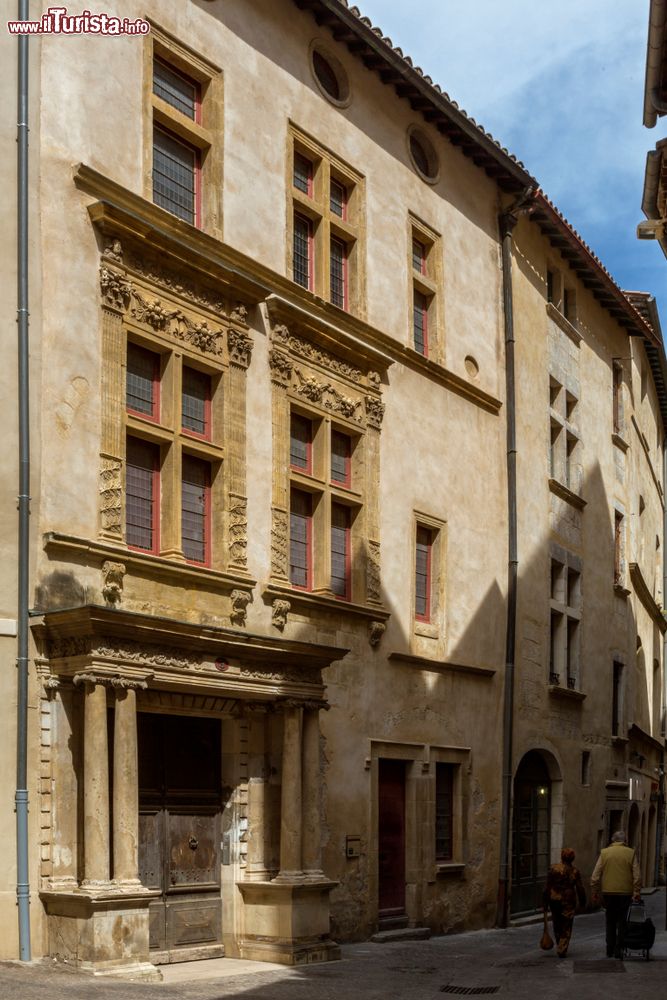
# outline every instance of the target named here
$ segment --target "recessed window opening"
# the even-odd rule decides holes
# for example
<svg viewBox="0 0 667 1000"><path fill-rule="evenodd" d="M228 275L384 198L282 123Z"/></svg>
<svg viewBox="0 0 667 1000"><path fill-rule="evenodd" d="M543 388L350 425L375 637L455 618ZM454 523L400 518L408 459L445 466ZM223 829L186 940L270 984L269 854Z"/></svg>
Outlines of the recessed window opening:
<svg viewBox="0 0 667 1000"><path fill-rule="evenodd" d="M313 176L313 163L299 152L295 152L294 157L293 182L294 187L309 196L312 196Z"/></svg>
<svg viewBox="0 0 667 1000"><path fill-rule="evenodd" d="M126 404L128 411L155 419L158 419L159 387L159 374L160 360L158 354L128 342L127 353L126 386Z"/></svg>
<svg viewBox="0 0 667 1000"><path fill-rule="evenodd" d="M193 120L198 120L199 100L199 87L196 83L159 59L155 59L153 65L153 91L156 96L164 100L174 108Z"/></svg>
<svg viewBox="0 0 667 1000"><path fill-rule="evenodd" d="M335 101L341 100L341 87L337 75L329 61L318 51L314 50L312 56L313 68L317 79L326 93Z"/></svg>
<svg viewBox="0 0 667 1000"><path fill-rule="evenodd" d="M193 225L197 223L197 191L199 164L199 154L195 149L159 128L155 125L153 136L153 199L155 203Z"/></svg>
<svg viewBox="0 0 667 1000"><path fill-rule="evenodd" d="M332 177L330 184L330 211L345 221L346 216L347 198L347 194L345 186Z"/></svg>
<svg viewBox="0 0 667 1000"><path fill-rule="evenodd" d="M293 277L295 282L307 289L312 289L313 260L313 237L311 220L295 212L294 222L293 269Z"/></svg>
<svg viewBox="0 0 667 1000"><path fill-rule="evenodd" d="M209 376L195 369L184 365L182 380L182 426L184 430L205 437L210 437L210 420L211 382Z"/></svg>

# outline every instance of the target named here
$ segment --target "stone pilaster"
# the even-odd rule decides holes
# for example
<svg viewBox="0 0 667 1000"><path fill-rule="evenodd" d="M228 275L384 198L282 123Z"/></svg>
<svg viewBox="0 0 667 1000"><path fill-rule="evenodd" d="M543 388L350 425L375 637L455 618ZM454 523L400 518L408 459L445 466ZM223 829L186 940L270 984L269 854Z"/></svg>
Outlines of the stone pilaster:
<svg viewBox="0 0 667 1000"><path fill-rule="evenodd" d="M83 887L94 889L108 887L110 872L110 847L107 716L106 688L94 674L79 674L74 677L74 683L84 685L84 747L83 752L84 774L84 876Z"/></svg>
<svg viewBox="0 0 667 1000"><path fill-rule="evenodd" d="M139 811L138 806L138 764L137 741L136 687L146 688L146 682L129 681L119 679L112 683L115 689L113 783L113 880L120 885L137 888L140 884L138 873Z"/></svg>
<svg viewBox="0 0 667 1000"><path fill-rule="evenodd" d="M243 330L229 329L227 334L229 362L228 383L228 397L226 409L227 431L226 461L229 492L227 499L228 521L228 544L227 563L230 568L246 571L247 566L247 513L246 480L246 391L247 369L250 363L253 343L249 334Z"/></svg>
<svg viewBox="0 0 667 1000"><path fill-rule="evenodd" d="M283 709L284 719L281 801L280 846L280 872L273 881L280 883L298 883L303 881L302 858L302 718L303 708L286 703Z"/></svg>
<svg viewBox="0 0 667 1000"><path fill-rule="evenodd" d="M303 738L302 800L303 826L302 859L304 875L307 881L317 881L324 880L321 855L321 791L319 705L305 705L303 719Z"/></svg>
<svg viewBox="0 0 667 1000"><path fill-rule="evenodd" d="M272 387L272 431L273 453L271 551L271 578L277 582L288 582L288 480L290 432L290 411L287 391L291 381L293 367L292 362L287 353L273 346L270 352L269 358Z"/></svg>
<svg viewBox="0 0 667 1000"><path fill-rule="evenodd" d="M131 286L124 276L104 263L100 271L100 284L102 309L101 406L101 418L99 534L101 539L119 543L123 542L122 472L125 453L124 428L121 416L125 408L125 383L126 361L125 333L123 329L123 315L129 301Z"/></svg>

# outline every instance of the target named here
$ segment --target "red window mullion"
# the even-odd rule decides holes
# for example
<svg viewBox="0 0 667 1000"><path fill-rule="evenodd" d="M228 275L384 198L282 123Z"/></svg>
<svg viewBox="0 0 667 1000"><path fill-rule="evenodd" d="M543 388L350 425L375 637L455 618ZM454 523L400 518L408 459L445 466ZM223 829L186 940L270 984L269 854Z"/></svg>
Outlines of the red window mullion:
<svg viewBox="0 0 667 1000"><path fill-rule="evenodd" d="M314 287L314 237L312 221L308 220L308 289L313 291Z"/></svg>
<svg viewBox="0 0 667 1000"><path fill-rule="evenodd" d="M158 555L160 548L160 511L161 499L160 495L161 491L160 471L158 463L159 461L158 454L156 453L152 479L153 498L152 515L153 541L153 553Z"/></svg>
<svg viewBox="0 0 667 1000"><path fill-rule="evenodd" d="M201 152L195 149L194 172L194 227L201 228L202 217L201 204L202 187L201 180Z"/></svg>

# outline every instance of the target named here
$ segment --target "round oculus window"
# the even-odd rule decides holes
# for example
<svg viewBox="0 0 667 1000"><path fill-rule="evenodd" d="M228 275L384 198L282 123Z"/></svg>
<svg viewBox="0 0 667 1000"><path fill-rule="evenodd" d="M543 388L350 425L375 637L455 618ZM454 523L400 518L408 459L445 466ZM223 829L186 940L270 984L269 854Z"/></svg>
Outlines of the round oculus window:
<svg viewBox="0 0 667 1000"><path fill-rule="evenodd" d="M321 93L332 103L340 107L348 106L350 99L350 90L347 75L341 62L327 49L323 49L318 41L313 41L310 51L311 65L314 78Z"/></svg>
<svg viewBox="0 0 667 1000"><path fill-rule="evenodd" d="M421 176L426 180L430 182L437 180L439 169L437 157L434 149L430 142L422 133L412 129L409 134L409 150L413 165Z"/></svg>
<svg viewBox="0 0 667 1000"><path fill-rule="evenodd" d="M337 75L329 62L319 51L315 50L312 57L313 61L313 67L316 78L322 87L333 100L339 101L341 97L340 87Z"/></svg>

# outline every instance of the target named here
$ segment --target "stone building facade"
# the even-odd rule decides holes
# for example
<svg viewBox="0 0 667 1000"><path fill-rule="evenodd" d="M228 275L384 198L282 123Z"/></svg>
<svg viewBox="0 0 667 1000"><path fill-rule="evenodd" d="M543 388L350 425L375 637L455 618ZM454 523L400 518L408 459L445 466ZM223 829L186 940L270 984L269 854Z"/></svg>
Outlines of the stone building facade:
<svg viewBox="0 0 667 1000"><path fill-rule="evenodd" d="M260 0L256 3L147 1L150 32L113 37L76 34L31 39L31 367L33 464L29 753L32 949L96 973L152 974L159 963L222 955L298 963L336 958L339 941L368 938L379 927L426 927L437 933L494 925L503 828L511 834L510 913L532 911L547 862L572 842L586 871L611 827L627 822L651 883L660 836L659 781L663 739L662 451L666 410L663 343L650 296L625 295L525 170L354 9L337 0ZM10 571L0 581L5 795L13 790L16 584ZM6 441L0 536L7 567L16 565L14 508L17 471L14 372L0 372ZM7 850L0 872L1 958L17 956L14 858ZM15 64L2 67L3 93L14 94ZM503 746L509 747L511 794L503 793ZM134 19L135 4L115 0L112 13ZM4 274L13 274L12 248L3 244ZM4 813L3 843L14 843L13 825ZM515 506L518 550L507 548ZM3 150L3 177L14 177L8 148ZM516 611L507 587L517 571ZM89 86L102 64L105 86Z"/></svg>

